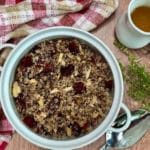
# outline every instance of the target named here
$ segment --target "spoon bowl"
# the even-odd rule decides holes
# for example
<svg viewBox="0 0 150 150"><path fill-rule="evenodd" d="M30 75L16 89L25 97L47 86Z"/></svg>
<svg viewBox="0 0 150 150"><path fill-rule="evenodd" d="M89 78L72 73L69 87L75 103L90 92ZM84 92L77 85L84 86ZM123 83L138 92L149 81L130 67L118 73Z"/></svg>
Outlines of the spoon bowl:
<svg viewBox="0 0 150 150"><path fill-rule="evenodd" d="M118 132L118 133L110 131L110 130L106 132L106 144L99 150L106 150L112 147L122 149L128 148L130 147L136 143L144 136L146 132L150 127L150 112L147 111L142 109L138 109L140 110L131 111L131 124L128 129L123 132ZM121 114L116 120L112 126L116 128L119 128L123 126L126 122L127 118L125 114Z"/></svg>

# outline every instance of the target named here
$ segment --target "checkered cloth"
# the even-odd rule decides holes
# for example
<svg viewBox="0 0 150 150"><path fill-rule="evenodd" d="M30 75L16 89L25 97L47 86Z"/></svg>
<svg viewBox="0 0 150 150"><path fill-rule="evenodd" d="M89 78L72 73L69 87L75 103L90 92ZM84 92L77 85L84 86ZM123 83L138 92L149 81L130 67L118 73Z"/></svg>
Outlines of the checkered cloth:
<svg viewBox="0 0 150 150"><path fill-rule="evenodd" d="M41 29L50 27L55 26L70 26L88 31L90 31L94 29L98 26L115 11L118 6L118 0L25 0L27 1L19 0L0 0L0 47L4 43L8 42L15 43L20 41L20 40L28 35L38 31ZM10 139L10 135L13 131L11 126L4 116L1 109L0 133L0 150L3 150Z"/></svg>

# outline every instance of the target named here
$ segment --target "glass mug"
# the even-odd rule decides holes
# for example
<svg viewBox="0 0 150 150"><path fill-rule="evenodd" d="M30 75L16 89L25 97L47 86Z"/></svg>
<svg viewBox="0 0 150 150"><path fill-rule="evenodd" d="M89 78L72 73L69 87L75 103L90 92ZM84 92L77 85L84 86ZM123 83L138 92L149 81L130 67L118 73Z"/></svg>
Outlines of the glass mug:
<svg viewBox="0 0 150 150"><path fill-rule="evenodd" d="M115 29L116 35L119 41L124 45L129 48L131 48L136 49L141 48L149 44L150 42L150 32L145 32L140 29L136 26L134 24L131 18L131 14L135 8L142 6L146 6L150 7L150 0L132 0L129 5L128 7L128 11L121 16L118 21Z"/></svg>

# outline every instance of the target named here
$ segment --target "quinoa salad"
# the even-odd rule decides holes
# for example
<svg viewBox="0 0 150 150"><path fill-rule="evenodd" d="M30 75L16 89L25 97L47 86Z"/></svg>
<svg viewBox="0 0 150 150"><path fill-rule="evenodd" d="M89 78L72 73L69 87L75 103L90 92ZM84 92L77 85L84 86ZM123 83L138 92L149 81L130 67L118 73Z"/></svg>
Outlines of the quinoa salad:
<svg viewBox="0 0 150 150"><path fill-rule="evenodd" d="M89 46L85 41L74 38L56 38L58 39L46 40L41 42L33 47L28 54L27 54L22 58L17 67L12 85L12 94L17 111L25 125L29 127L34 132L40 135L56 139L60 139L75 138L87 134L98 126L104 119L109 111L113 101L114 83L111 70L108 64L101 54L96 51L94 47Z"/></svg>

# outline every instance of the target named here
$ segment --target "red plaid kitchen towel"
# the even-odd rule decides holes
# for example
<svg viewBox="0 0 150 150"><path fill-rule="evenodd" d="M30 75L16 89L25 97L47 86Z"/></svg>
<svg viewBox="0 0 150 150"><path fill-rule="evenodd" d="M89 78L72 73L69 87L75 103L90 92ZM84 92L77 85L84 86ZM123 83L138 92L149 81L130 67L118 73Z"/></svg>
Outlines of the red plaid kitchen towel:
<svg viewBox="0 0 150 150"><path fill-rule="evenodd" d="M70 26L78 28L89 31L95 28L99 25L114 12L118 5L118 0L29 0L23 1L17 4L15 3L22 0L0 0L0 4L6 4L0 6L0 44L4 43L11 39L19 39L37 31L44 28L55 26Z"/></svg>
<svg viewBox="0 0 150 150"><path fill-rule="evenodd" d="M13 129L9 122L7 120L2 110L1 105L0 107L0 150L4 150L7 145L7 143L10 141L11 137L12 132L13 134Z"/></svg>
<svg viewBox="0 0 150 150"><path fill-rule="evenodd" d="M0 47L3 43L10 42L14 42L18 41L26 36L35 32L41 29L50 27L55 26L70 26L88 31L92 30L98 26L115 11L118 6L118 0L25 0L27 1L21 0L0 0ZM10 139L10 135L13 131L12 127L4 116L1 109L0 133L0 150L4 149Z"/></svg>

